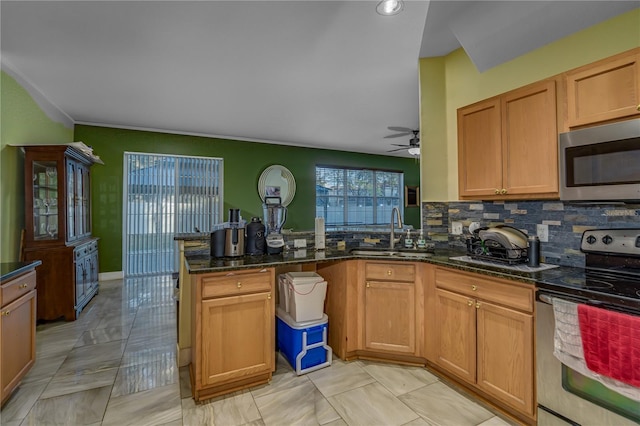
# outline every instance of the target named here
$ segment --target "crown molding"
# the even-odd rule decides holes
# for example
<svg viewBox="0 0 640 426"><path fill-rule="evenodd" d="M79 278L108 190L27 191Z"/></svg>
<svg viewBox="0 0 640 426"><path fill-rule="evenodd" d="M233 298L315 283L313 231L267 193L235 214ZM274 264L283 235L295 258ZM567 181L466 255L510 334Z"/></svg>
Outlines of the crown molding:
<svg viewBox="0 0 640 426"><path fill-rule="evenodd" d="M53 102L49 100L43 92L26 77L13 65L3 56L0 60L1 69L17 81L19 85L23 87L42 110L51 120L62 124L67 128L73 129L75 124L74 120L65 112Z"/></svg>

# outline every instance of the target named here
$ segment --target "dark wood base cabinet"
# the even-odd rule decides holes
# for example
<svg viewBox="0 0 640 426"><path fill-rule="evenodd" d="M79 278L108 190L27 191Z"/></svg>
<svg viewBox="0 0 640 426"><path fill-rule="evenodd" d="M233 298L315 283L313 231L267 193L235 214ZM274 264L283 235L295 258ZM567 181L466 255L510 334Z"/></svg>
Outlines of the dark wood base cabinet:
<svg viewBox="0 0 640 426"><path fill-rule="evenodd" d="M67 247L54 247L46 249L25 249L24 256L26 261L41 260L43 264L38 268L37 285L38 300L37 311L37 319L48 321L63 318L67 321L76 320L81 311L91 299L99 291L98 274L98 259L97 238L93 238Z"/></svg>

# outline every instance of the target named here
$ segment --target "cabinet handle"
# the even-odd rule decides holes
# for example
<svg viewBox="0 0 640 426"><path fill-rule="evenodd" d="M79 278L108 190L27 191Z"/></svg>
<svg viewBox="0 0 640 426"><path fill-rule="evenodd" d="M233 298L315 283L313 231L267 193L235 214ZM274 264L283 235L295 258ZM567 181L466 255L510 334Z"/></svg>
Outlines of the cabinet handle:
<svg viewBox="0 0 640 426"><path fill-rule="evenodd" d="M507 190L503 188L500 192L500 194L507 194Z"/></svg>
<svg viewBox="0 0 640 426"><path fill-rule="evenodd" d="M9 310L5 311L2 311L0 314L0 316L9 316L11 311Z"/></svg>
<svg viewBox="0 0 640 426"><path fill-rule="evenodd" d="M237 288L241 288L242 286L242 284L239 280L237 283Z"/></svg>
<svg viewBox="0 0 640 426"><path fill-rule="evenodd" d="M390 276L392 275L392 270L388 269L390 270L387 270L387 275Z"/></svg>
<svg viewBox="0 0 640 426"><path fill-rule="evenodd" d="M471 287L472 291L476 291L477 290L477 286L476 285L472 285Z"/></svg>
<svg viewBox="0 0 640 426"><path fill-rule="evenodd" d="M476 309L479 309L480 307L480 303L478 302L477 301L475 305Z"/></svg>
<svg viewBox="0 0 640 426"><path fill-rule="evenodd" d="M495 189L495 194L498 195L500 194L500 190L499 189Z"/></svg>
<svg viewBox="0 0 640 426"><path fill-rule="evenodd" d="M23 289L28 287L28 284L26 283L24 283L18 286L20 287L18 288Z"/></svg>
<svg viewBox="0 0 640 426"><path fill-rule="evenodd" d="M469 307L473 306L473 302L472 300L468 300L468 302L467 302Z"/></svg>
<svg viewBox="0 0 640 426"><path fill-rule="evenodd" d="M370 288L370 283L368 282L366 282L366 288Z"/></svg>

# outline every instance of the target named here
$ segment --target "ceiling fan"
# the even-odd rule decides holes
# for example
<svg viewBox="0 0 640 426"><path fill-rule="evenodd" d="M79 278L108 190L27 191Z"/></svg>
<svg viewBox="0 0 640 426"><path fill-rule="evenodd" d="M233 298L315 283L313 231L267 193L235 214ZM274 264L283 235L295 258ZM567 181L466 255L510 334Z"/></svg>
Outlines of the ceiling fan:
<svg viewBox="0 0 640 426"><path fill-rule="evenodd" d="M395 138L410 135L412 134L413 136L409 141L409 145L393 144L393 146L397 146L402 148L393 149L386 152L394 152L399 151L407 149L411 155L419 155L420 138L418 137L419 129L413 129L402 127L389 126L388 129L395 132L399 132L399 133L388 135L383 138Z"/></svg>

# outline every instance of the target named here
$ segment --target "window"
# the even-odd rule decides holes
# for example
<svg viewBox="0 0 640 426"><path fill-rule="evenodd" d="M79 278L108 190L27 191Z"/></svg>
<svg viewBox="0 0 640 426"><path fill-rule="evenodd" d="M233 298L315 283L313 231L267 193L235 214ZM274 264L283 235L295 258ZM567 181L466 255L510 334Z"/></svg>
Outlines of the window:
<svg viewBox="0 0 640 426"><path fill-rule="evenodd" d="M190 233L198 229L204 232L210 231L213 225L222 221L222 160L217 158L174 156L158 154L125 153L124 160L125 227L124 232L124 270L126 276L170 273L178 270L178 260L177 245L173 238L175 233Z"/></svg>
<svg viewBox="0 0 640 426"><path fill-rule="evenodd" d="M358 225L387 224L391 215L391 211L395 207L401 208L404 204L403 195L403 173L389 171L365 169L353 169L316 166L316 217L324 217L326 225Z"/></svg>

